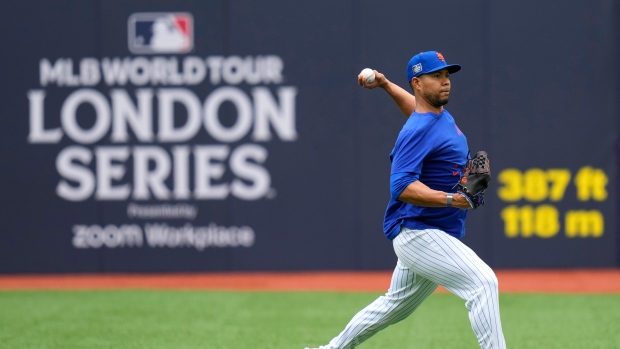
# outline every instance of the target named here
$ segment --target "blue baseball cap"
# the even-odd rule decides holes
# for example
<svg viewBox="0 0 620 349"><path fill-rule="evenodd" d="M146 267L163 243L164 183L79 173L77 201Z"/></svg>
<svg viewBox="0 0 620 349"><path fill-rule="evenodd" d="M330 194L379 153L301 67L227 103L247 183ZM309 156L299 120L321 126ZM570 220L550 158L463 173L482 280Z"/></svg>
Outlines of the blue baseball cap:
<svg viewBox="0 0 620 349"><path fill-rule="evenodd" d="M437 71L442 69L447 68L449 73L453 73L458 72L461 68L461 66L457 64L448 65L445 60L442 54L436 51L426 51L428 52L423 52L412 57L409 62L407 68L408 83L415 77Z"/></svg>

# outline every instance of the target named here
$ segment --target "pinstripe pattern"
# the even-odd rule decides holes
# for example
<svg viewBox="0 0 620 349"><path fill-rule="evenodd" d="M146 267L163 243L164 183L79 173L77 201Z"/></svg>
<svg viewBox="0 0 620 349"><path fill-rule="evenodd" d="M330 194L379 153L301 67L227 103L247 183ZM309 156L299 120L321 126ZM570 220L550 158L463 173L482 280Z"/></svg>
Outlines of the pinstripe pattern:
<svg viewBox="0 0 620 349"><path fill-rule="evenodd" d="M414 230L402 228L399 235L392 241L398 260L388 292L363 309L355 315L342 332L327 345L325 349L347 349L354 348L381 330L406 318L440 285L466 301L466 306L473 331L477 337L480 347L484 349L505 349L506 346L501 327L498 298L498 282L494 273L472 250L457 239L439 230L432 229L422 230Z"/></svg>

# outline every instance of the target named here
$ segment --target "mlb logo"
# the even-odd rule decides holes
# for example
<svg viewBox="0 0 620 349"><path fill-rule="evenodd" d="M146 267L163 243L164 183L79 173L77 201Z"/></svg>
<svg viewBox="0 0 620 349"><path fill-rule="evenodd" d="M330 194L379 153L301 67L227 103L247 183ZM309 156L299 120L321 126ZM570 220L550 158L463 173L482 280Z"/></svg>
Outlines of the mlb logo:
<svg viewBox="0 0 620 349"><path fill-rule="evenodd" d="M412 67L412 72L413 70L414 75L422 71L422 65L423 64L419 63L417 64Z"/></svg>
<svg viewBox="0 0 620 349"><path fill-rule="evenodd" d="M128 20L128 43L129 49L132 53L143 54L174 53L186 53L191 51L194 45L193 24L193 16L189 13L133 13Z"/></svg>

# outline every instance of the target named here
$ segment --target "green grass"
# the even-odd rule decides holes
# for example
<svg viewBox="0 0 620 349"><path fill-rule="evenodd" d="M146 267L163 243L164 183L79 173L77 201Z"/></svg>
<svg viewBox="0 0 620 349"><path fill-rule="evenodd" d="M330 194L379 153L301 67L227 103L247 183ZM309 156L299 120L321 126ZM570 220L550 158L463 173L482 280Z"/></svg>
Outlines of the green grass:
<svg viewBox="0 0 620 349"><path fill-rule="evenodd" d="M197 348L220 349L297 349L326 343L342 329L354 314L375 299L379 294L360 293L273 293L174 291L37 291L13 292L3 291L0 295L0 348L15 349L129 348L170 349ZM501 308L504 330L509 348L579 349L620 348L620 295L523 295L501 294ZM360 346L365 349L444 348L479 348L469 323L463 301L450 294L434 294L409 318L384 330Z"/></svg>

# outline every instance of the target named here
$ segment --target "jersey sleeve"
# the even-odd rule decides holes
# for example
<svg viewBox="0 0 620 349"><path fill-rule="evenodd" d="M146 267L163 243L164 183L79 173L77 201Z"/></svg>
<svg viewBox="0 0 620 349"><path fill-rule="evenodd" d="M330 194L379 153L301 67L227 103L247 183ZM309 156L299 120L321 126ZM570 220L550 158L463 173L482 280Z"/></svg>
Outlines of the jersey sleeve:
<svg viewBox="0 0 620 349"><path fill-rule="evenodd" d="M417 181L419 178L419 174L413 173L401 172L403 173L398 173L390 175L390 186L391 198L394 200L398 200L398 198L404 189L408 186L413 182Z"/></svg>

